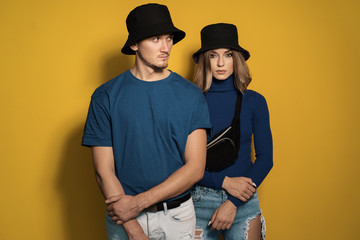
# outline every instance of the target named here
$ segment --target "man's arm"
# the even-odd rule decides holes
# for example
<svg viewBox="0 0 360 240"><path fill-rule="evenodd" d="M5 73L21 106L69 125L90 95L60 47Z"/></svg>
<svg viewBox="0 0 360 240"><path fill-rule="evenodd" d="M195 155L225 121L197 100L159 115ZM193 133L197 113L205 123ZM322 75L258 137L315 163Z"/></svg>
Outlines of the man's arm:
<svg viewBox="0 0 360 240"><path fill-rule="evenodd" d="M96 179L101 191L106 199L112 196L119 195L124 195L125 193L123 189L121 184L115 175L113 148L111 147L92 147L93 160L94 164ZM123 224L123 226L129 237L129 239L148 239L145 235L141 227L135 218Z"/></svg>
<svg viewBox="0 0 360 240"><path fill-rule="evenodd" d="M117 223L120 224L129 220L135 217L144 209L154 204L177 196L184 192L190 188L203 177L206 159L206 131L203 129L197 129L191 133L188 137L185 150L185 164L171 175L163 182L156 186L146 191L135 196L124 195L111 197L106 200L109 205L107 209L110 214L118 218Z"/></svg>
<svg viewBox="0 0 360 240"><path fill-rule="evenodd" d="M113 147L92 147L93 160L96 178L96 179L101 191L105 198L116 195L124 195L125 193L119 181L115 175L115 171L113 151Z"/></svg>

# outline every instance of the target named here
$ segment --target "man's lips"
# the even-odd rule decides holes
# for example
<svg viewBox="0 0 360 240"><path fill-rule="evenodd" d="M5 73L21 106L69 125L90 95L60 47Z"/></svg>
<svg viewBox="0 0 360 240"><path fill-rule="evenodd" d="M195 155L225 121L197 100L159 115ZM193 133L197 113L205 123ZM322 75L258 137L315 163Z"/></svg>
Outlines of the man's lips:
<svg viewBox="0 0 360 240"><path fill-rule="evenodd" d="M164 60L167 59L168 59L169 55L162 55L160 56L159 57L159 58Z"/></svg>

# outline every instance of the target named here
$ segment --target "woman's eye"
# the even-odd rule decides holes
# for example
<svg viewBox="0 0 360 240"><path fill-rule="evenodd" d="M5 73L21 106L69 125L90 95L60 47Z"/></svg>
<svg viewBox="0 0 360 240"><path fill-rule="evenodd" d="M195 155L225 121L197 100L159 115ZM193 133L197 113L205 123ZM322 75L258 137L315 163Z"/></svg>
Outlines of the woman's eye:
<svg viewBox="0 0 360 240"><path fill-rule="evenodd" d="M155 42L157 42L159 39L159 37L154 37L152 40Z"/></svg>
<svg viewBox="0 0 360 240"><path fill-rule="evenodd" d="M217 56L214 54L210 54L210 58L215 58Z"/></svg>
<svg viewBox="0 0 360 240"><path fill-rule="evenodd" d="M226 53L226 57L233 57L233 54L232 53L228 53L227 55Z"/></svg>

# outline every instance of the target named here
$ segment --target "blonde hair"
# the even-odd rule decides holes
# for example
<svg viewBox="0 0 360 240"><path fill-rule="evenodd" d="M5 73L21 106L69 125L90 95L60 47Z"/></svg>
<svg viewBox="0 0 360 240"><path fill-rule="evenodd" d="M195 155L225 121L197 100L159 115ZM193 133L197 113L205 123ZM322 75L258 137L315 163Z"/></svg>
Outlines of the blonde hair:
<svg viewBox="0 0 360 240"><path fill-rule="evenodd" d="M200 52L198 62L195 67L194 76L194 82L204 93L208 91L212 83L212 78L210 60L210 50L205 52L201 53ZM234 50L232 50L233 55L234 83L235 88L242 93L245 92L252 79L247 65L241 52Z"/></svg>

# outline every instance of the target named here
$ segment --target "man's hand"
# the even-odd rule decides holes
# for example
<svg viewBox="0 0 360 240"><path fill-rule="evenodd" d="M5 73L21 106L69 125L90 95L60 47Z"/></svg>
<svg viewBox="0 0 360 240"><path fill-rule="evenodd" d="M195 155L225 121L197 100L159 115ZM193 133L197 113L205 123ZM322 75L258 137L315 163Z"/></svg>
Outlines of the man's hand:
<svg viewBox="0 0 360 240"><path fill-rule="evenodd" d="M136 218L139 214L142 209L139 208L138 198L134 196L126 195L116 195L118 196L113 196L109 198L104 203L108 204L107 209L108 214L112 217L112 220L116 222L116 224L120 225L128 221L128 220Z"/></svg>
<svg viewBox="0 0 360 240"><path fill-rule="evenodd" d="M129 240L149 240L149 238L143 233L138 235L132 236L128 236L129 238Z"/></svg>
<svg viewBox="0 0 360 240"><path fill-rule="evenodd" d="M217 229L218 230L222 230L229 229L232 225L236 215L236 211L237 209L235 205L229 200L227 200L219 206L214 213L212 217L210 222L211 224L211 230Z"/></svg>
<svg viewBox="0 0 360 240"><path fill-rule="evenodd" d="M235 177L231 178L229 177L225 177L222 187L225 190L231 195L239 199L244 202L248 201L253 195L256 192L255 185L250 178L242 177Z"/></svg>
<svg viewBox="0 0 360 240"><path fill-rule="evenodd" d="M122 225L124 228L129 238L129 240L149 240L149 239L145 234L143 230L139 224L138 223L136 219L132 219L134 220L130 220Z"/></svg>

